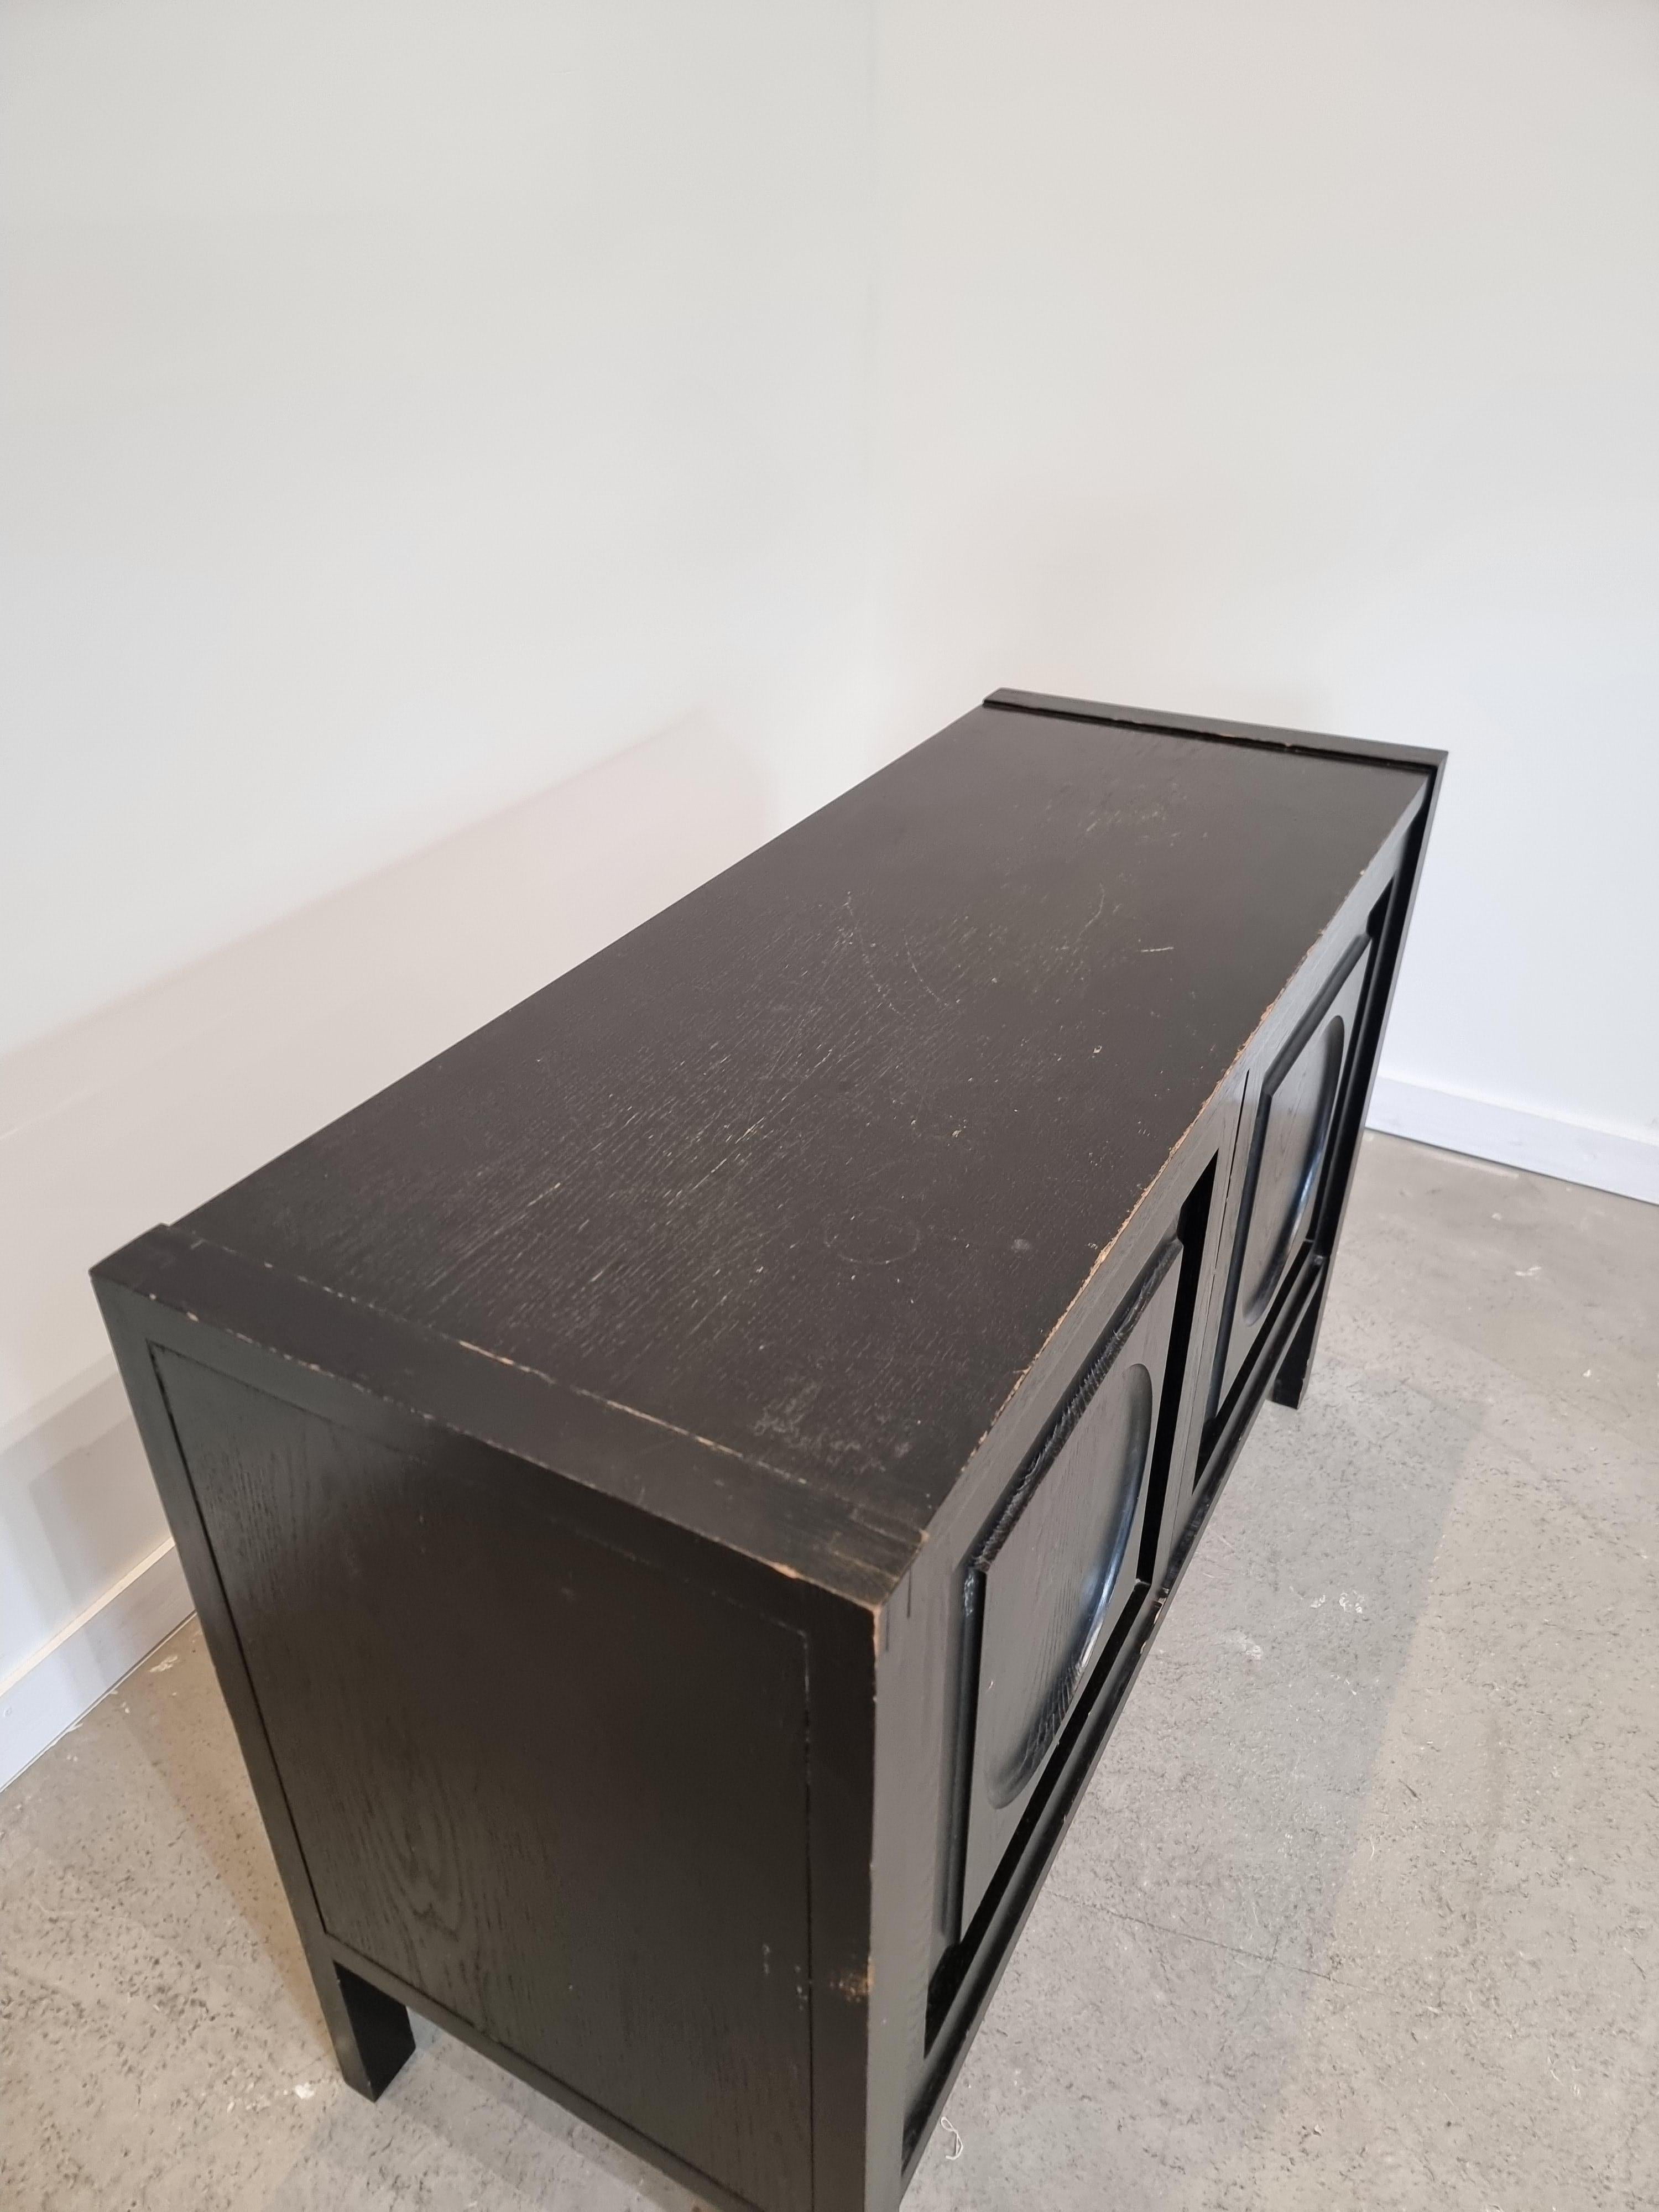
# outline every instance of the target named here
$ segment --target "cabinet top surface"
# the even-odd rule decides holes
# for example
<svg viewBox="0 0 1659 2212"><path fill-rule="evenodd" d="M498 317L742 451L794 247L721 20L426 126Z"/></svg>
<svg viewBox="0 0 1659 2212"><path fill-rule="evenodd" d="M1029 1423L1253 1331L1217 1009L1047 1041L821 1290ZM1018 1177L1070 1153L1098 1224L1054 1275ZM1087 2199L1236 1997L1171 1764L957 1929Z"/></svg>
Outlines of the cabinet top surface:
<svg viewBox="0 0 1659 2212"><path fill-rule="evenodd" d="M710 1443L919 1534L1126 1220L1364 870L1422 795L1420 769L989 707L976 710L714 880L188 1217L189 1231L263 1264Z"/></svg>

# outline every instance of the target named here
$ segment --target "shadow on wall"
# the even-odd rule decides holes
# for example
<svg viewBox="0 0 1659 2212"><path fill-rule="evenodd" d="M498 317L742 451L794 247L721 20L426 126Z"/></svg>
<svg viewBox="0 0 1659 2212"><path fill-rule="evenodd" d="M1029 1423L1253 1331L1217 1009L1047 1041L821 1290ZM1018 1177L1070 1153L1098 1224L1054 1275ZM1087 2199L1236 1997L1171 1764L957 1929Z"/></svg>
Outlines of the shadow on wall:
<svg viewBox="0 0 1659 2212"><path fill-rule="evenodd" d="M728 737L695 719L639 744L605 763L325 899L0 1062L0 1212L9 1225L0 1279L0 1781L18 1768L11 1697L49 1647L165 1542L167 1531L110 1361L86 1271L98 1258L159 1221L175 1218L554 978L742 856L779 825L763 773Z"/></svg>

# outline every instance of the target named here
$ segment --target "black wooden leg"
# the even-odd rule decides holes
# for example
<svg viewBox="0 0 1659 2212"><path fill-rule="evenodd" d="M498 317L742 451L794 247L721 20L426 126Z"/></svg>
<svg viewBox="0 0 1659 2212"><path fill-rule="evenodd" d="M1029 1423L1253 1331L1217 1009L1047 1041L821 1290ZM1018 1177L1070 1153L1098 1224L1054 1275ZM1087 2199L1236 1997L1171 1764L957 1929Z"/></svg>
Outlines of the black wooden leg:
<svg viewBox="0 0 1659 2212"><path fill-rule="evenodd" d="M1272 1382L1270 1395L1273 1403L1299 1410L1305 1393L1322 1312L1324 1285L1322 1280L1294 1334Z"/></svg>
<svg viewBox="0 0 1659 2212"><path fill-rule="evenodd" d="M343 1966L334 1965L335 1990L331 1992L319 1982L319 1993L342 2073L349 2086L371 2100L377 2098L390 2083L414 2049L414 2039L407 2008Z"/></svg>

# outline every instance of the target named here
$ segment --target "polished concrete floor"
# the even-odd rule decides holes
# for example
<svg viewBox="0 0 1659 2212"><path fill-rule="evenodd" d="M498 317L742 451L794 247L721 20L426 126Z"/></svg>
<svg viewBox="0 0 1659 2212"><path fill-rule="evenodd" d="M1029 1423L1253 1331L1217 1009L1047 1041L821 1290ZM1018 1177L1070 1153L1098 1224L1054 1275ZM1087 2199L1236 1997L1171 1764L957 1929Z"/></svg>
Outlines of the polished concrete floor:
<svg viewBox="0 0 1659 2212"><path fill-rule="evenodd" d="M1311 1396L1301 1414L1265 1412L1055 1868L907 2200L907 2212L1149 2212L1154 2208L1436 2208L1436 2212L1652 2212L1659 2186L1659 1210L1378 1138L1368 1139ZM72 2207L514 2212L689 2212L691 2199L435 2030L378 2106L353 2097L335 2075L225 1715L194 1627L186 1627L0 1799L0 2205L46 2212Z"/></svg>

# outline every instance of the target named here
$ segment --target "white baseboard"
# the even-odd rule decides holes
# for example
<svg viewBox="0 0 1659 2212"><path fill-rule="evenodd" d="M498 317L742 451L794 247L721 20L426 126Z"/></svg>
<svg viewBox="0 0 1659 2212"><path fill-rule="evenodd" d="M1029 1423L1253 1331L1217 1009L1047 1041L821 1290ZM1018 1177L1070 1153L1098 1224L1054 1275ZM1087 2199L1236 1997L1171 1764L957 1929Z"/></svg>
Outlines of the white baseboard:
<svg viewBox="0 0 1659 2212"><path fill-rule="evenodd" d="M94 1704L191 1613L192 1607L174 1546L169 1539L159 1546L40 1650L32 1654L0 1684L0 1789L12 1780L88 1712Z"/></svg>
<svg viewBox="0 0 1659 2212"><path fill-rule="evenodd" d="M1380 1075L1375 1084L1367 1121L1370 1127L1423 1143L1659 1205L1659 1143Z"/></svg>

